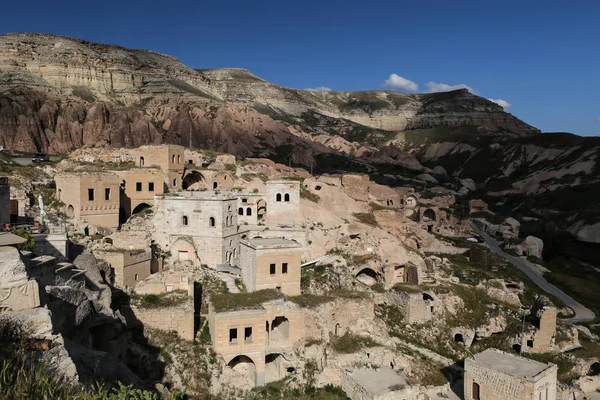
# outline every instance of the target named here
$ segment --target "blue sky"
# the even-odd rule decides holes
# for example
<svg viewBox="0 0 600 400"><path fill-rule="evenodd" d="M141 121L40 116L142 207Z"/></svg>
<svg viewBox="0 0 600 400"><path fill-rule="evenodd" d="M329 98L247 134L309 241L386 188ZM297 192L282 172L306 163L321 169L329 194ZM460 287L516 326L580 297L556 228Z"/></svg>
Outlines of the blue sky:
<svg viewBox="0 0 600 400"><path fill-rule="evenodd" d="M3 2L0 30L4 32L47 32L77 37L96 42L119 44L126 47L145 48L177 56L183 62L195 68L242 67L271 82L288 87L305 88L327 87L336 90L385 89L384 83L393 73L404 79L393 78L389 81L395 89L424 91L464 84L485 98L506 100L511 106L506 110L544 131L567 131L585 135L600 135L600 2L592 0L510 0L496 2L485 0L339 1L335 0L275 1L169 1L107 0L100 2L31 0Z"/></svg>

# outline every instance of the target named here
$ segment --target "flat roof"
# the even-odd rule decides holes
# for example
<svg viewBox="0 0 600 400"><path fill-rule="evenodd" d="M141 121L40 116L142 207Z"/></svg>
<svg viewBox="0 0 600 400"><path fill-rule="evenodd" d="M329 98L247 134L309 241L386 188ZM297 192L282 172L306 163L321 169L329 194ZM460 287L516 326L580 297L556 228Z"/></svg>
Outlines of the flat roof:
<svg viewBox="0 0 600 400"><path fill-rule="evenodd" d="M364 388L369 392L375 394L381 394L400 389L407 385L406 379L402 376L398 374L393 370L389 368L371 369L367 368L363 368L352 371L351 376L353 380Z"/></svg>
<svg viewBox="0 0 600 400"><path fill-rule="evenodd" d="M248 246L257 249L287 248L298 248L302 246L297 241L283 238L255 238L244 242L248 245Z"/></svg>
<svg viewBox="0 0 600 400"><path fill-rule="evenodd" d="M512 376L524 378L532 378L547 369L552 367L552 365L545 364L534 360L504 352L497 349L488 349L471 357L475 363L486 366L494 370L505 373Z"/></svg>
<svg viewBox="0 0 600 400"><path fill-rule="evenodd" d="M0 246L6 246L22 244L22 243L26 242L26 239L17 235L13 234L9 232L0 232Z"/></svg>

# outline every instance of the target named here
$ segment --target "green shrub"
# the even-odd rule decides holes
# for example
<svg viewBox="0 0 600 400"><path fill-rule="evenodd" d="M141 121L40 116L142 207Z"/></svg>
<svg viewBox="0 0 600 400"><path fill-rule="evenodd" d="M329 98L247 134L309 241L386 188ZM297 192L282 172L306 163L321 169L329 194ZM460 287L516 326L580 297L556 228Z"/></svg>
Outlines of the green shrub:
<svg viewBox="0 0 600 400"><path fill-rule="evenodd" d="M33 249L34 245L34 239L28 230L27 230L23 228L12 229L11 233L26 239L26 242L23 243L17 246L19 250L30 251Z"/></svg>
<svg viewBox="0 0 600 400"><path fill-rule="evenodd" d="M320 196L311 192L303 186L300 186L300 197L316 203L319 203L320 199Z"/></svg>

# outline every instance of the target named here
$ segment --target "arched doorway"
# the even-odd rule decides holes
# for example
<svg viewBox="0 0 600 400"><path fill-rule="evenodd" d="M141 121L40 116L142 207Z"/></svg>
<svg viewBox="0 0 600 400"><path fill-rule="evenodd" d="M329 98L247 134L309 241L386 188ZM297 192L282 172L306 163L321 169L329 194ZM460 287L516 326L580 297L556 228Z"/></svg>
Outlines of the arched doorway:
<svg viewBox="0 0 600 400"><path fill-rule="evenodd" d="M423 213L423 217L424 221L436 221L436 214L434 210L432 209L426 209Z"/></svg>
<svg viewBox="0 0 600 400"><path fill-rule="evenodd" d="M66 209L66 214L68 218L73 218L74 216L74 207L72 205L68 205Z"/></svg>
<svg viewBox="0 0 600 400"><path fill-rule="evenodd" d="M456 333L454 336L454 341L458 343L463 343L464 345L464 338L462 334L460 333Z"/></svg>
<svg viewBox="0 0 600 400"><path fill-rule="evenodd" d="M146 203L140 203L133 209L132 214L133 215L137 214L151 207L152 206Z"/></svg>
<svg viewBox="0 0 600 400"><path fill-rule="evenodd" d="M593 362L595 363L591 364L588 370L587 376L596 376L600 375L600 362Z"/></svg>
<svg viewBox="0 0 600 400"><path fill-rule="evenodd" d="M205 177L201 173L197 171L192 171L184 177L182 183L182 190L195 190L206 189L207 185Z"/></svg>
<svg viewBox="0 0 600 400"><path fill-rule="evenodd" d="M473 382L472 389L472 399L475 400L481 400L480 393L480 385L477 383Z"/></svg>
<svg viewBox="0 0 600 400"><path fill-rule="evenodd" d="M264 219L262 218L266 217L267 211L267 203L265 200L261 199L257 201L257 216L259 220Z"/></svg>
<svg viewBox="0 0 600 400"><path fill-rule="evenodd" d="M144 167L144 165L145 161L143 156L139 158L139 167Z"/></svg>
<svg viewBox="0 0 600 400"><path fill-rule="evenodd" d="M379 279L379 275L372 269L368 268L365 268L356 274L355 278L360 282L368 286L372 286L376 284L377 283Z"/></svg>
<svg viewBox="0 0 600 400"><path fill-rule="evenodd" d="M256 378L256 369L254 361L251 358L244 355L240 355L235 357L228 363L228 367L229 367L238 373L244 376L247 376L254 386Z"/></svg>

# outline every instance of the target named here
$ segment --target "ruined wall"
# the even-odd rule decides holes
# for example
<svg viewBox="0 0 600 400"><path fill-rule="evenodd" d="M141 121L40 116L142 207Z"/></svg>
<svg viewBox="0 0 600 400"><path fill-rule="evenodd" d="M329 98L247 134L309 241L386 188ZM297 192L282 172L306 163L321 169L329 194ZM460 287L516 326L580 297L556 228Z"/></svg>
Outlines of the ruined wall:
<svg viewBox="0 0 600 400"><path fill-rule="evenodd" d="M396 306L404 316L405 322L409 324L422 324L430 321L441 306L439 302L431 293L423 292L402 292L388 291L385 295L388 302Z"/></svg>
<svg viewBox="0 0 600 400"><path fill-rule="evenodd" d="M536 320L537 329L536 330L533 337L533 347L529 351L536 353L543 353L549 350L556 332L557 320L557 309L546 299L542 298L538 298L534 304L533 309L533 315Z"/></svg>
<svg viewBox="0 0 600 400"><path fill-rule="evenodd" d="M8 177L0 177L0 226L10 223L10 187L8 183Z"/></svg>
<svg viewBox="0 0 600 400"><path fill-rule="evenodd" d="M369 191L370 179L368 175L350 174L343 174L341 178L341 183L343 187L344 192L354 199L360 201L369 201Z"/></svg>
<svg viewBox="0 0 600 400"><path fill-rule="evenodd" d="M323 340L327 342L330 340L330 336L343 336L346 332L359 333L369 332L374 325L375 313L375 304L374 299L370 297L365 298L338 298L332 301L320 305L314 309L306 310L305 323L305 334L306 338Z"/></svg>
<svg viewBox="0 0 600 400"><path fill-rule="evenodd" d="M266 195L267 209L266 222L276 224L296 223L301 220L300 209L300 190L298 181L288 180L280 181L267 181L266 186Z"/></svg>
<svg viewBox="0 0 600 400"><path fill-rule="evenodd" d="M121 193L120 204L127 216L131 215L138 205L143 204L154 205L154 195L162 195L164 192L164 187L165 173L158 169L144 168L137 168L130 170L116 172L120 178L124 183L124 189Z"/></svg>
<svg viewBox="0 0 600 400"><path fill-rule="evenodd" d="M141 281L147 278L151 273L151 269L152 251L147 251L140 253L134 253L127 251L95 251L94 254L99 258L109 263L114 270L115 285L122 288L133 288Z"/></svg>
<svg viewBox="0 0 600 400"><path fill-rule="evenodd" d="M152 328L169 332L174 331L183 339L190 341L194 340L194 316L193 303L190 299L184 306L181 305L173 307L143 308L131 306L133 312L136 318L145 326Z"/></svg>
<svg viewBox="0 0 600 400"><path fill-rule="evenodd" d="M62 259L68 259L69 255L68 251L70 242L66 234L33 234L34 242L33 253L37 255L48 255Z"/></svg>

